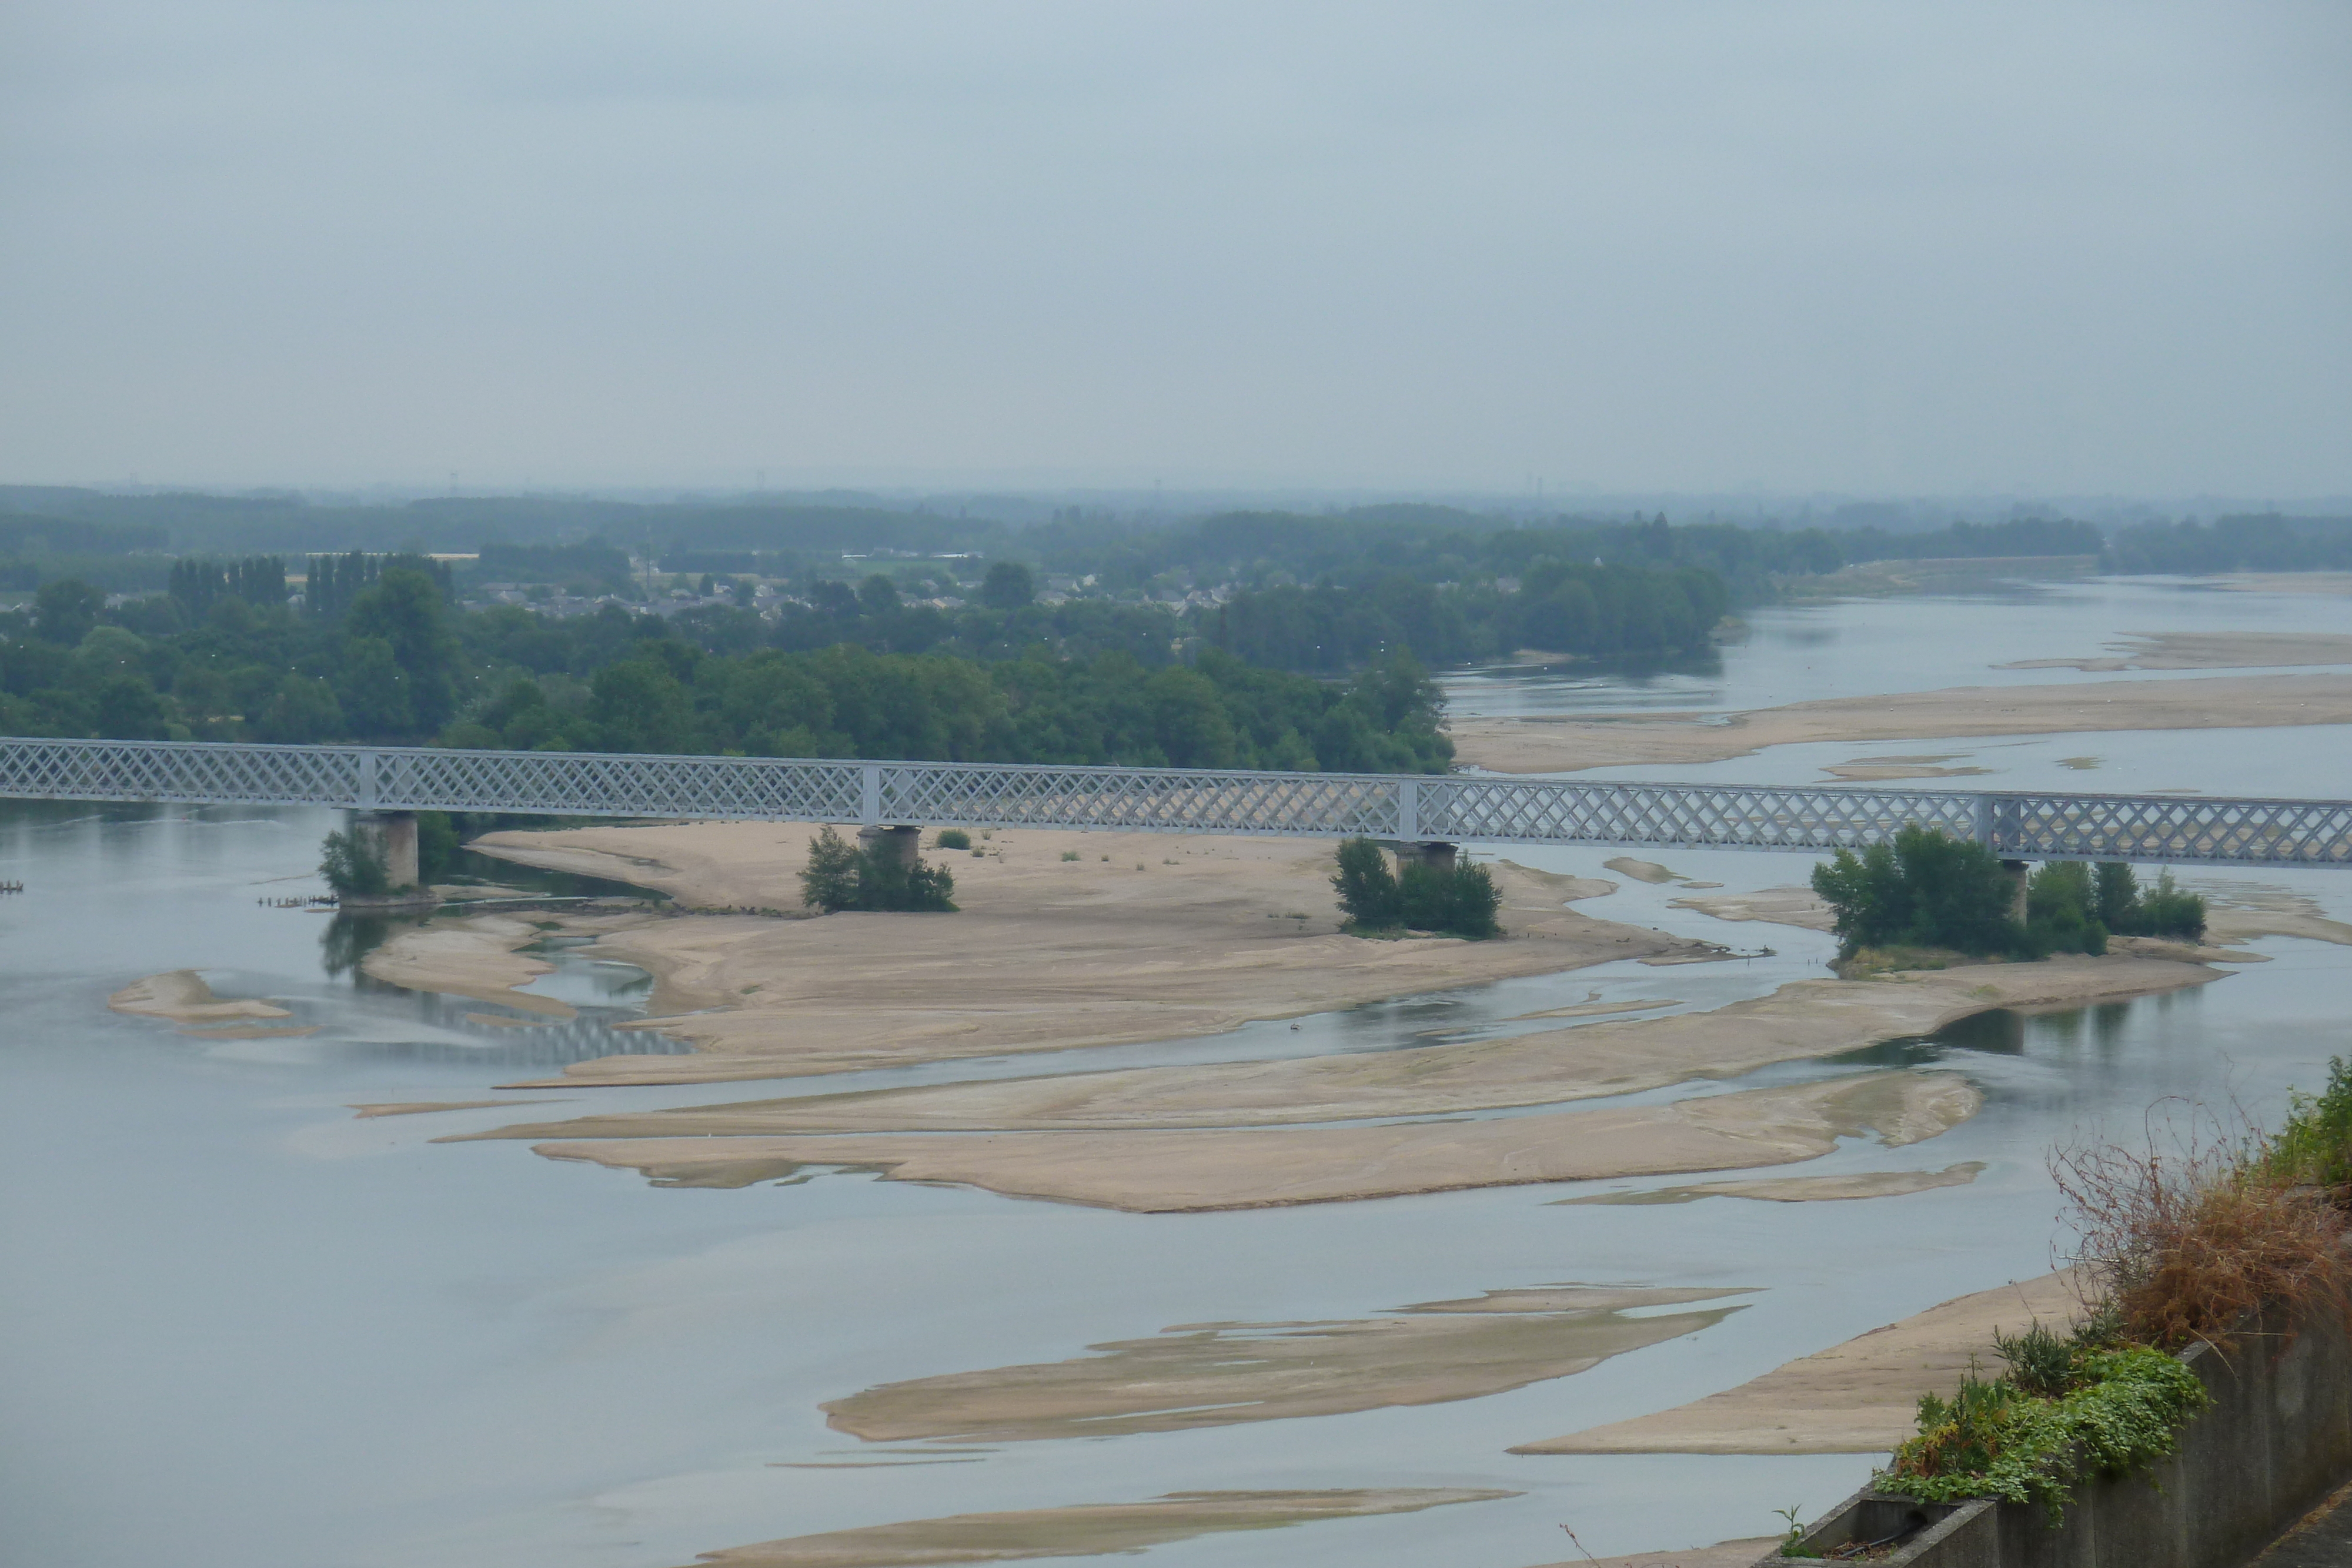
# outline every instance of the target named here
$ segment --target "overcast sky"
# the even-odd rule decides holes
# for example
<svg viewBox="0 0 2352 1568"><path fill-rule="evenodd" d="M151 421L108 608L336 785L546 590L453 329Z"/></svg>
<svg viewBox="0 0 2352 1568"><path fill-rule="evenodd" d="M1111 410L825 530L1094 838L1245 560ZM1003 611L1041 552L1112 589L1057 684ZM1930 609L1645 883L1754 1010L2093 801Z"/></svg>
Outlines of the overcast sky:
<svg viewBox="0 0 2352 1568"><path fill-rule="evenodd" d="M10 0L0 19L0 480L81 482L575 484L810 482L1218 483L1638 488L2305 496L2352 490L2352 5L2277 5L1328 4L483 0Z"/></svg>

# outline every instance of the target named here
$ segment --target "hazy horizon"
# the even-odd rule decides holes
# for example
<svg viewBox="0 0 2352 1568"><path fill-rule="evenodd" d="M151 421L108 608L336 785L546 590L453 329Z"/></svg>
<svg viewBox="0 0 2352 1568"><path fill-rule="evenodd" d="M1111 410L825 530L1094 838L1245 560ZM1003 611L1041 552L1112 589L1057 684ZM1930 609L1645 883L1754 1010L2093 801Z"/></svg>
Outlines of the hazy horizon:
<svg viewBox="0 0 2352 1568"><path fill-rule="evenodd" d="M13 287L0 293L0 477L13 482L497 492L826 486L1286 492L1586 497L2219 497L2285 506L2352 495L2351 13L2339 6L1654 7L797 5L338 7L233 0L194 7L99 0L14 6L0 20L0 246Z"/></svg>

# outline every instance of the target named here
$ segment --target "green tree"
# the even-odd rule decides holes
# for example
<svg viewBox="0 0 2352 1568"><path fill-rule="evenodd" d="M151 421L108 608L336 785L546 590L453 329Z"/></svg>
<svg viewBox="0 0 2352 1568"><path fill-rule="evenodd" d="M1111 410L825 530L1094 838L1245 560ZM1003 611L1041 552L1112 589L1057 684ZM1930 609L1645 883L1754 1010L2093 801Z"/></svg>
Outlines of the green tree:
<svg viewBox="0 0 2352 1568"><path fill-rule="evenodd" d="M1350 926L1369 930L1391 930L1402 923L1402 905L1399 883L1381 846L1371 839L1358 837L1341 841L1336 854L1337 870L1330 881Z"/></svg>
<svg viewBox="0 0 2352 1568"><path fill-rule="evenodd" d="M1849 956L1861 948L1895 946L1942 946L1979 956L2022 950L2025 935L2010 915L2012 883L1998 857L1987 846L1954 839L1915 822L1900 829L1892 842L1870 846L1860 855L1840 849L1830 862L1813 868L1813 890L1831 905L1843 956Z"/></svg>
<svg viewBox="0 0 2352 1568"><path fill-rule="evenodd" d="M142 675L120 671L100 680L93 695L97 735L109 739L163 739L167 736L164 703Z"/></svg>
<svg viewBox="0 0 2352 1568"><path fill-rule="evenodd" d="M323 842L320 873L338 896L378 896L390 891L389 871L379 848L369 834L355 830L330 831Z"/></svg>
<svg viewBox="0 0 2352 1568"><path fill-rule="evenodd" d="M341 710L352 732L360 738L389 741L405 738L415 731L415 718L408 676L387 638L356 635L346 642L335 681Z"/></svg>
<svg viewBox="0 0 2352 1568"><path fill-rule="evenodd" d="M1035 596L1034 579L1028 567L1018 562L999 560L991 565L982 581L980 595L982 604L991 610L1008 612L1020 610L1033 603Z"/></svg>
<svg viewBox="0 0 2352 1568"><path fill-rule="evenodd" d="M104 605L104 595L86 582L68 577L44 584L37 591L35 602L35 630L46 641L68 647L78 646L97 624L98 617Z"/></svg>
<svg viewBox="0 0 2352 1568"><path fill-rule="evenodd" d="M264 699L251 726L258 739L273 743L305 743L334 738L343 734L343 714L331 685L321 679L289 674Z"/></svg>
<svg viewBox="0 0 2352 1568"><path fill-rule="evenodd" d="M352 639L383 639L404 678L404 698L411 721L399 728L435 731L446 723L456 706L455 674L458 647L449 624L441 585L423 571L405 567L386 567L374 585L358 594L345 618L345 629Z"/></svg>

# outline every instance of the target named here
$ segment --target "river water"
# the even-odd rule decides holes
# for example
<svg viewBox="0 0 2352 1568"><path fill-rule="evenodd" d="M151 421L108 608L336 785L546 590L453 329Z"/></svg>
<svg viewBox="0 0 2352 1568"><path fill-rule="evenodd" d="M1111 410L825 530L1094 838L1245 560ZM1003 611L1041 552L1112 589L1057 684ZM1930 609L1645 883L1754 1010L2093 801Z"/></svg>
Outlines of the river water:
<svg viewBox="0 0 2352 1568"><path fill-rule="evenodd" d="M1157 1546L1155 1564L1429 1564L1520 1568L1572 1556L1560 1525L1600 1553L1769 1532L1775 1507L1820 1510L1866 1476L1868 1458L1509 1457L1508 1447L1696 1398L1956 1294L2047 1270L2055 1231L2044 1151L2083 1126L2136 1134L2147 1106L2182 1096L2270 1117L2346 1050L2347 949L2289 938L2255 943L2272 960L2174 996L2050 1017L1988 1016L1860 1060L1953 1067L1984 1088L1986 1110L1942 1138L1897 1151L1859 1139L1790 1175L1987 1166L1972 1186L1850 1203L1559 1207L1557 1198L1660 1182L1571 1184L1234 1214L1141 1217L832 1173L784 1187L661 1190L626 1174L546 1162L518 1143L431 1144L432 1137L513 1120L508 1109L355 1120L353 1103L488 1098L493 1085L612 1048L605 1026L642 1007L644 977L565 947L539 989L583 1009L560 1031L469 1023L482 1004L396 990L357 977L323 917L256 902L307 889L326 812L13 805L0 815L0 1563L60 1568L604 1564L666 1568L706 1551L791 1534L960 1512L1139 1500L1175 1490L1402 1486L1507 1488L1517 1499ZM1755 1288L1722 1322L1570 1376L1476 1400L1165 1434L1003 1444L957 1453L858 1442L825 1428L817 1404L880 1382L1064 1357L1178 1323L1367 1317L1412 1302L1560 1281ZM1766 611L1717 664L1676 671L1466 671L1449 683L1463 711L1739 708L1829 695L2082 675L1988 669L1997 661L2085 653L2127 631L2330 628L2339 601L2094 582L1986 598L1877 601ZM1679 888L1631 883L1583 909L1774 954L1711 967L1613 965L1158 1046L1062 1053L1050 1069L1390 1048L1531 1027L1504 1019L1591 996L1712 1008L1822 969L1826 937L1673 908ZM1783 749L1676 776L1816 779L1821 762L1881 753L1958 754L1991 773L1954 783L2341 793L2339 731L2103 736ZM138 976L191 967L224 995L277 998L311 1035L212 1040L105 1009L106 994ZM1745 890L1802 880L1802 857L1718 852L1657 855L1685 876ZM532 1115L773 1095L759 1085L565 1092ZM2352 920L2352 875L2305 872L2193 880L2278 887ZM1041 1071L1026 1057L791 1085L832 1089ZM1663 1098L1851 1071L1852 1061L1796 1064ZM1510 850L1519 861L1592 875L1608 852Z"/></svg>

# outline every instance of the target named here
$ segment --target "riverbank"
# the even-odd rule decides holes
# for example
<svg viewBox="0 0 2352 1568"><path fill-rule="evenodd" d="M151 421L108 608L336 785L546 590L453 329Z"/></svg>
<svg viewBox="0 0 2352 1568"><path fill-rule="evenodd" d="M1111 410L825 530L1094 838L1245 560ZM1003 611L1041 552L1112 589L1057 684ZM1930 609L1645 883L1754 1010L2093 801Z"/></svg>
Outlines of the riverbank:
<svg viewBox="0 0 2352 1568"><path fill-rule="evenodd" d="M1824 699L1737 713L1464 718L1449 725L1460 764L1501 773L1563 773L1601 767L1711 763L1749 755L1780 745L2138 730L2217 729L2352 724L2352 674L2314 674L1969 687Z"/></svg>

